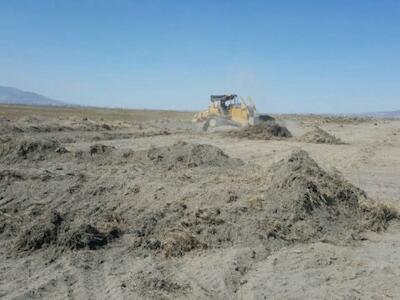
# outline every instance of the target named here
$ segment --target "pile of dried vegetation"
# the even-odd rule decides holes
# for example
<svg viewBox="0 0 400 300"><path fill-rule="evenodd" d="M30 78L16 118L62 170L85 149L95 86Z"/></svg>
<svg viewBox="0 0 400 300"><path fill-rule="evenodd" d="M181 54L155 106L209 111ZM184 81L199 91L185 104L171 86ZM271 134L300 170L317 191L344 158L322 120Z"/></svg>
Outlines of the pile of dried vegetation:
<svg viewBox="0 0 400 300"><path fill-rule="evenodd" d="M390 221L398 218L398 213L389 207L377 205L367 205L367 197L365 193L341 177L326 172L304 151L297 151L266 169L232 158L215 146L182 142L168 146L156 147L146 150L125 152L100 144L89 146L87 151L66 154L68 163L63 166L79 166L81 171L60 169L57 174L46 171L43 177L37 165L51 166L58 157L52 156L38 162L33 153L53 152L61 145L51 142L47 143L37 142L24 143L10 151L14 155L21 153L25 167L31 160L34 164L31 171L21 175L11 168L0 173L0 188L4 194L3 216L0 234L14 240L13 252L24 253L51 248L58 253L83 249L96 250L110 244L124 234L128 234L129 250L138 255L158 253L166 257L179 257L190 251L204 251L208 249L237 246L260 247L273 251L292 244L326 240L336 243L357 240L363 230L370 229L378 231L386 229ZM24 211L34 205L24 198L28 189L34 199L42 199L44 190L49 191L40 211L27 218ZM25 222L12 222L23 218ZM119 217L109 219L110 214ZM16 197L21 200L7 201ZM16 159L17 166L21 161Z"/></svg>
<svg viewBox="0 0 400 300"><path fill-rule="evenodd" d="M228 132L227 134L234 137L251 139L264 140L276 139L289 138L293 136L287 128L272 120L270 121L266 121L256 125L252 126L248 126L241 130L237 130Z"/></svg>
<svg viewBox="0 0 400 300"><path fill-rule="evenodd" d="M321 128L316 126L313 130L306 133L299 138L299 142L300 141L308 143L327 144L334 144L336 145L345 144L343 141L321 129Z"/></svg>

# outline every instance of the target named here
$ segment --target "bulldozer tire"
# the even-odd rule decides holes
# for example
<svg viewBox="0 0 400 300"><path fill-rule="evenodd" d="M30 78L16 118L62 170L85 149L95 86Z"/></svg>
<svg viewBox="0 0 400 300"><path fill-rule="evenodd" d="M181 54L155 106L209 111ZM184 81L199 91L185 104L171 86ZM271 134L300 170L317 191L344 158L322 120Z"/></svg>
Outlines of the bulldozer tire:
<svg viewBox="0 0 400 300"><path fill-rule="evenodd" d="M212 118L208 120L209 126L209 127L213 128L217 126L218 124L218 120L214 118Z"/></svg>
<svg viewBox="0 0 400 300"><path fill-rule="evenodd" d="M203 131L208 131L210 129L217 127L219 122L218 121L216 118L210 118L204 123L203 127Z"/></svg>

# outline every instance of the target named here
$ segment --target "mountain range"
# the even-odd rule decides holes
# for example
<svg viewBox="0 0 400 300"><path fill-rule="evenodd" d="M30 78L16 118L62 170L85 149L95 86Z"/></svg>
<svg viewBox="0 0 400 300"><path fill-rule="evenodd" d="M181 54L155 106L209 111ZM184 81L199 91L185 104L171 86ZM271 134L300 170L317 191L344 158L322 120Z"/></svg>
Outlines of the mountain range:
<svg viewBox="0 0 400 300"><path fill-rule="evenodd" d="M5 104L29 105L53 106L64 106L68 104L58 100L52 99L42 95L36 93L23 91L16 88L0 86L0 103Z"/></svg>

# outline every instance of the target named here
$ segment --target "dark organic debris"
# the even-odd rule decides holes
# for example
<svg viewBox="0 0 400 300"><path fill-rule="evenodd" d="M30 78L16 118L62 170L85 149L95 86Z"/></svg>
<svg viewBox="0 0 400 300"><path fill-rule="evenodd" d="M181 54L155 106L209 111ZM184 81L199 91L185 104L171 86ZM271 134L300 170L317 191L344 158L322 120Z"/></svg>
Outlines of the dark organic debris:
<svg viewBox="0 0 400 300"><path fill-rule="evenodd" d="M66 220L57 212L52 212L51 214L35 221L24 229L15 242L15 249L20 252L30 252L51 246L54 246L58 251L87 249L92 250L96 250L106 245L112 241L120 237L123 233L124 229L120 222L114 221L108 221L103 224L102 230L97 226L87 223L71 224L70 221Z"/></svg>
<svg viewBox="0 0 400 300"><path fill-rule="evenodd" d="M15 248L19 251L32 251L40 249L51 244L56 244L60 228L63 222L63 218L61 216L58 212L51 212L50 215L40 220L31 226L28 226L18 237L15 244Z"/></svg>
<svg viewBox="0 0 400 300"><path fill-rule="evenodd" d="M400 215L398 211L393 207L387 204L381 203L378 204L374 203L364 203L361 207L363 212L365 228L378 232L386 230L392 220L400 219Z"/></svg>
<svg viewBox="0 0 400 300"><path fill-rule="evenodd" d="M90 147L89 151L90 155L92 155L103 154L112 152L115 148L116 147L110 146L109 146L101 144L95 144L91 146Z"/></svg>
<svg viewBox="0 0 400 300"><path fill-rule="evenodd" d="M265 140L275 139L288 138L293 136L288 129L274 121L266 121L259 124L252 126L245 127L244 129L237 131L231 131L227 133L230 136L242 138L252 139Z"/></svg>
<svg viewBox="0 0 400 300"><path fill-rule="evenodd" d="M6 157L7 160L12 161L27 160L25 159L36 160L40 160L52 153L55 153L57 149L61 149L59 142L55 140L41 139L35 139L37 140L29 139L24 139L20 140L12 141L2 144L0 150L0 157ZM63 151L59 153L64 153Z"/></svg>
<svg viewBox="0 0 400 300"><path fill-rule="evenodd" d="M106 245L113 240L121 236L122 232L117 228L113 228L106 232L99 231L99 229L92 225L88 224L82 224L74 228L70 228L63 236L60 242L62 245L71 250L75 250L86 249L95 250L100 248Z"/></svg>

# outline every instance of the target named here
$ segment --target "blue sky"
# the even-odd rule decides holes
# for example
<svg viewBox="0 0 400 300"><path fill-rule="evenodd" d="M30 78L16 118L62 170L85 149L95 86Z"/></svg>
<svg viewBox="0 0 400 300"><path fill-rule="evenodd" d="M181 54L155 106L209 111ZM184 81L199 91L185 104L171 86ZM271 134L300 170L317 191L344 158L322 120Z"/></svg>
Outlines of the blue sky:
<svg viewBox="0 0 400 300"><path fill-rule="evenodd" d="M134 108L199 109L207 106L210 94L235 93L245 96L251 95L262 112L316 112L331 113L376 111L400 109L400 0L274 1L237 1L145 0L141 1L61 0L0 0L0 84L36 92L61 100L88 105L128 107Z"/></svg>

